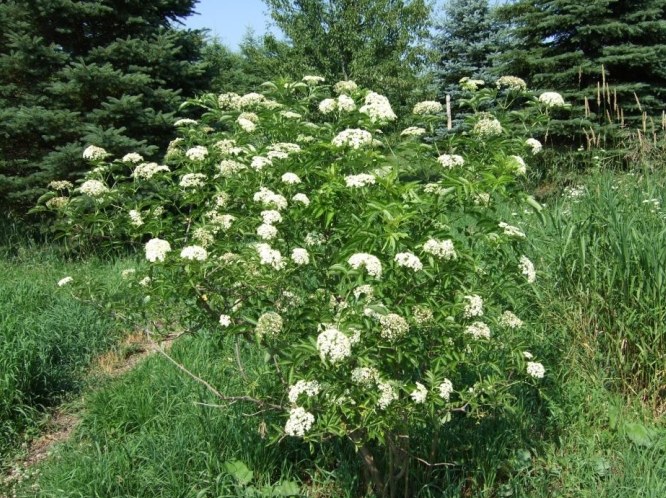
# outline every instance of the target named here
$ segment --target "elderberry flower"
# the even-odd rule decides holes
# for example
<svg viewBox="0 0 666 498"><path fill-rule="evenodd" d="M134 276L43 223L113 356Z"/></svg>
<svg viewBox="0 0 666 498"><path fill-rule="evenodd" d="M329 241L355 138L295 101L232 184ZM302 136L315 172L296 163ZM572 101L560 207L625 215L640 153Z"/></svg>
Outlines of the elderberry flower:
<svg viewBox="0 0 666 498"><path fill-rule="evenodd" d="M394 259L398 266L405 267L410 269L414 271L419 271L423 269L423 265L420 260L417 256L410 252L405 252L396 254Z"/></svg>
<svg viewBox="0 0 666 498"><path fill-rule="evenodd" d="M465 329L464 333L471 335L474 339L478 339L483 338L489 339L491 334L490 328L486 324L482 322L475 322L470 325Z"/></svg>
<svg viewBox="0 0 666 498"><path fill-rule="evenodd" d="M358 88L357 84L353 81L349 80L338 81L334 86L333 89L337 94L351 93L355 92Z"/></svg>
<svg viewBox="0 0 666 498"><path fill-rule="evenodd" d="M519 77L511 76L502 76L496 81L496 85L498 89L506 88L511 91L524 91L527 89L527 85L525 81Z"/></svg>
<svg viewBox="0 0 666 498"><path fill-rule="evenodd" d="M340 95L337 100L337 109L342 112L351 112L356 109L356 105L354 100L346 95Z"/></svg>
<svg viewBox="0 0 666 498"><path fill-rule="evenodd" d="M527 368L526 366L527 374L535 378L543 378L545 374L545 368L541 363L537 362L527 362Z"/></svg>
<svg viewBox="0 0 666 498"><path fill-rule="evenodd" d="M99 160L103 159L110 154L103 148L92 145L89 145L83 152L82 157L87 160Z"/></svg>
<svg viewBox="0 0 666 498"><path fill-rule="evenodd" d="M522 157L515 155L511 155L513 156L509 156L510 161L513 168L517 174L521 175L525 175L527 170L526 164Z"/></svg>
<svg viewBox="0 0 666 498"><path fill-rule="evenodd" d="M311 397L316 396L320 391L320 384L316 381L311 381L299 380L295 384L290 386L288 396L289 401L292 403L297 403L298 397L302 394L306 394L306 396Z"/></svg>
<svg viewBox="0 0 666 498"><path fill-rule="evenodd" d="M379 373L376 368L368 367L358 367L353 369L351 373L351 379L353 383L359 385L364 386L368 386L373 384L377 382L379 378Z"/></svg>
<svg viewBox="0 0 666 498"><path fill-rule="evenodd" d="M542 103L547 107L560 107L565 105L564 99L563 99L562 95L556 92L545 92L540 95L538 100Z"/></svg>
<svg viewBox="0 0 666 498"><path fill-rule="evenodd" d="M64 180L59 180L61 181L55 180L57 181L51 181L48 185L48 187L54 190L60 191L61 190L68 190L73 188L73 184L71 182Z"/></svg>
<svg viewBox="0 0 666 498"><path fill-rule="evenodd" d="M268 224L271 225L275 223L278 223L282 221L282 217L279 211L275 210L266 210L261 212L262 219L264 224Z"/></svg>
<svg viewBox="0 0 666 498"><path fill-rule="evenodd" d="M252 159L251 164L250 166L257 171L260 171L266 167L272 165L272 161L269 158L260 156L254 156Z"/></svg>
<svg viewBox="0 0 666 498"><path fill-rule="evenodd" d="M301 182L300 178L296 174L289 172L285 173L281 176L281 181L284 183L292 185L295 184L301 183Z"/></svg>
<svg viewBox="0 0 666 498"><path fill-rule="evenodd" d="M200 246L194 245L183 248L180 254L181 258L189 260L205 261L208 256L207 250Z"/></svg>
<svg viewBox="0 0 666 498"><path fill-rule="evenodd" d="M316 85L325 81L325 78L320 76L312 75L307 75L302 78L302 81L309 85Z"/></svg>
<svg viewBox="0 0 666 498"><path fill-rule="evenodd" d="M346 186L350 188L358 188L366 186L375 184L376 180L375 176L370 174L359 174L357 175L350 175L345 177Z"/></svg>
<svg viewBox="0 0 666 498"><path fill-rule="evenodd" d="M468 300L468 302L465 307L464 312L464 317L467 318L475 317L484 315L483 306L483 300L479 295L473 294L475 295L469 295L464 298Z"/></svg>
<svg viewBox="0 0 666 498"><path fill-rule="evenodd" d="M255 329L255 333L260 337L266 336L275 337L282 331L283 325L283 321L281 316L274 312L266 312L259 317Z"/></svg>
<svg viewBox="0 0 666 498"><path fill-rule="evenodd" d="M57 282L57 285L60 287L64 286L70 283L74 280L71 276L68 276L61 279Z"/></svg>
<svg viewBox="0 0 666 498"><path fill-rule="evenodd" d="M187 150L185 154L187 158L193 161L202 161L207 157L208 153L208 149L203 146L196 146Z"/></svg>
<svg viewBox="0 0 666 498"><path fill-rule="evenodd" d="M83 194L87 195L91 197L99 197L109 192L109 188L100 181L96 180L87 180L79 187L79 191Z"/></svg>
<svg viewBox="0 0 666 498"><path fill-rule="evenodd" d="M412 311L414 320L418 325L423 325L428 323L432 321L434 317L433 313L431 309L425 306L415 306Z"/></svg>
<svg viewBox="0 0 666 498"><path fill-rule="evenodd" d="M437 158L438 161L443 167L451 169L455 167L464 165L464 159L462 156L453 154L453 155L448 154L444 154Z"/></svg>
<svg viewBox="0 0 666 498"><path fill-rule="evenodd" d="M510 328L515 329L519 328L523 325L523 321L518 318L515 314L510 311L505 311L500 318L500 325Z"/></svg>
<svg viewBox="0 0 666 498"><path fill-rule="evenodd" d="M69 202L69 197L59 196L58 197L54 197L48 200L47 200L45 204L47 208L57 210L62 208L66 206Z"/></svg>
<svg viewBox="0 0 666 498"><path fill-rule="evenodd" d="M171 247L168 241L162 240L158 238L154 238L145 243L145 251L146 259L151 262L164 261L167 253L171 251Z"/></svg>
<svg viewBox="0 0 666 498"><path fill-rule="evenodd" d="M372 143L372 136L370 132L360 129L346 129L341 132L335 137L332 140L332 144L337 147L349 147L353 149L358 149L364 146L371 145Z"/></svg>
<svg viewBox="0 0 666 498"><path fill-rule="evenodd" d="M503 229L504 234L511 237L525 238L525 233L517 227L508 224L504 222L500 222L499 227Z"/></svg>
<svg viewBox="0 0 666 498"><path fill-rule="evenodd" d="M219 322L220 326L225 327L225 328L231 325L231 318L229 315L221 314L219 318Z"/></svg>
<svg viewBox="0 0 666 498"><path fill-rule="evenodd" d="M144 224L141 214L138 210L130 210L129 213L130 223L134 226L138 227Z"/></svg>
<svg viewBox="0 0 666 498"><path fill-rule="evenodd" d="M353 269L357 269L364 267L370 276L380 279L382 274L382 268L381 263L376 256L366 253L357 253L348 258L348 263Z"/></svg>
<svg viewBox="0 0 666 498"><path fill-rule="evenodd" d="M521 271L526 278L528 283L534 283L536 279L536 273L534 265L530 259L525 256L521 256L520 260L519 267Z"/></svg>
<svg viewBox="0 0 666 498"><path fill-rule="evenodd" d="M294 248L291 255L291 258L294 263L298 265L305 265L309 263L309 255L306 249L302 248Z"/></svg>
<svg viewBox="0 0 666 498"><path fill-rule="evenodd" d="M199 173L189 173L182 176L179 185L184 188L196 188L205 186L206 175Z"/></svg>
<svg viewBox="0 0 666 498"><path fill-rule="evenodd" d="M503 129L500 122L495 118L489 115L484 115L477 121L473 129L473 133L481 137L490 137L499 135L503 133Z"/></svg>
<svg viewBox="0 0 666 498"><path fill-rule="evenodd" d="M351 342L348 337L336 328L331 327L326 329L317 336L317 346L321 359L325 361L327 360L332 364L338 363L351 355Z"/></svg>
<svg viewBox="0 0 666 498"><path fill-rule="evenodd" d="M160 172L169 172L170 170L168 166L164 165L159 165L153 162L148 163L143 163L137 166L131 175L135 178L149 179L157 173Z"/></svg>
<svg viewBox="0 0 666 498"><path fill-rule="evenodd" d="M256 124L248 119L238 117L237 121L238 125L246 132L249 133L253 132L256 128Z"/></svg>
<svg viewBox="0 0 666 498"><path fill-rule="evenodd" d="M434 101L423 101L416 104L413 109L412 113L416 115L422 115L437 114L442 112L443 108L442 104L438 102Z"/></svg>
<svg viewBox="0 0 666 498"><path fill-rule="evenodd" d="M124 156L123 155L122 162L131 163L139 163L143 161L144 159L140 154L136 153L132 152L134 153L129 153Z"/></svg>
<svg viewBox="0 0 666 498"><path fill-rule="evenodd" d="M525 142L525 144L531 148L531 151L533 155L537 155L541 151L543 147L540 141L536 139L532 138L528 138Z"/></svg>
<svg viewBox="0 0 666 498"><path fill-rule="evenodd" d="M277 229L273 225L267 224L261 224L257 229L257 235L264 240L270 240L276 237L278 233Z"/></svg>
<svg viewBox="0 0 666 498"><path fill-rule="evenodd" d="M296 202L300 202L306 206L310 205L310 201L309 199L305 194L301 193L298 193L293 196L292 200Z"/></svg>
<svg viewBox="0 0 666 498"><path fill-rule="evenodd" d="M288 436L299 437L303 437L311 428L314 423L314 416L301 407L295 407L290 410L290 415L285 425L285 432Z"/></svg>
<svg viewBox="0 0 666 498"><path fill-rule="evenodd" d="M384 96L371 91L365 98L365 105L360 108L358 112L368 115L372 122L379 122L392 121L397 118L391 107L389 100Z"/></svg>
<svg viewBox="0 0 666 498"><path fill-rule="evenodd" d="M263 243L259 243L254 246L257 252L260 259L260 263L266 265L271 265L274 269L279 270L284 269L285 263L279 250L272 249L268 244Z"/></svg>
<svg viewBox="0 0 666 498"><path fill-rule="evenodd" d="M448 260L455 259L457 255L451 240L447 240L441 241L434 239L430 239L423 245L423 251L427 253L437 257L441 259Z"/></svg>
<svg viewBox="0 0 666 498"><path fill-rule="evenodd" d="M403 317L394 313L390 313L385 315L380 315L379 320L381 327L380 336L385 339L392 341L400 338L407 334L409 330L409 325Z"/></svg>
<svg viewBox="0 0 666 498"><path fill-rule="evenodd" d="M398 395L396 391L390 383L382 381L377 383L377 387L380 393L380 396L377 403L380 409L386 409L393 401L398 399Z"/></svg>
<svg viewBox="0 0 666 498"><path fill-rule="evenodd" d="M451 381L447 378L439 385L439 393L440 397L447 401L451 400L450 399L450 396L453 391L453 385Z"/></svg>
<svg viewBox="0 0 666 498"><path fill-rule="evenodd" d="M337 101L334 99L329 98L322 101L321 101L318 107L319 111L323 114L329 114L333 112L337 109Z"/></svg>
<svg viewBox="0 0 666 498"><path fill-rule="evenodd" d="M410 396L416 404L421 404L425 403L428 391L426 387L422 384L416 381L416 389L410 393Z"/></svg>

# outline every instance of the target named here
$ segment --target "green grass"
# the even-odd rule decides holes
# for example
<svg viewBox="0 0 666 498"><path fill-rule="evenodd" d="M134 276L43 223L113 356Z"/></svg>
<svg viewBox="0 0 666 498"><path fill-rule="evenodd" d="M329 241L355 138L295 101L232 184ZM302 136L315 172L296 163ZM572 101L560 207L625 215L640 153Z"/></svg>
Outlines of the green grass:
<svg viewBox="0 0 666 498"><path fill-rule="evenodd" d="M92 304L74 300L67 287L58 288L57 281L66 276L72 276L80 281L86 280L96 294L118 292L120 284L120 264L95 261L81 262L66 261L56 248L36 244L9 227L5 227L3 243L0 247L0 379L0 462L26 438L30 437L45 418L47 410L81 389L85 382L84 375L91 360L98 353L108 348L117 340L120 330L119 323L106 311Z"/></svg>

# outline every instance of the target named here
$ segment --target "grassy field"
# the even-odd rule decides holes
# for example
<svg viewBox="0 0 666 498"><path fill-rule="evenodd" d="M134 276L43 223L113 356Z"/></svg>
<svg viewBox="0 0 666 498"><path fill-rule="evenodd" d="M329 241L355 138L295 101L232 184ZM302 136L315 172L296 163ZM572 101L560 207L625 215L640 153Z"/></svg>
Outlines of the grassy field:
<svg viewBox="0 0 666 498"><path fill-rule="evenodd" d="M505 213L528 232L538 273L537 298L520 309L531 325L548 372L542 389L510 412L486 423L462 424L447 433L437 458L452 465L414 474L419 497L666 497L665 357L666 209L662 208L666 188L660 174L597 173L583 177L571 177L547 196L542 218L532 213ZM265 428L278 421L251 406L235 405L215 408L216 398L160 356L155 354L121 378L86 391L82 423L73 438L40 467L40 474L15 490L18 497L165 497L296 496L337 497L371 496L357 478L359 462L351 447L335 442L312 448L289 439L270 446L263 437ZM39 407L57 401L62 392L80 387L83 364L117 337L113 323L99 310L72 300L54 285L64 274L81 275L96 273L112 293L123 263L68 263L33 248L22 258L13 254L6 266L0 301L4 315L14 320L12 337L26 337L19 342L3 342L0 346L13 365L34 365L23 358L39 358L30 375L40 382L7 388L21 401L8 404L14 444L18 430L35 424ZM236 369L233 344L212 331L178 339L169 354L226 394L240 394L262 380L258 375L263 358L245 345L245 378ZM28 378L18 373L8 379Z"/></svg>

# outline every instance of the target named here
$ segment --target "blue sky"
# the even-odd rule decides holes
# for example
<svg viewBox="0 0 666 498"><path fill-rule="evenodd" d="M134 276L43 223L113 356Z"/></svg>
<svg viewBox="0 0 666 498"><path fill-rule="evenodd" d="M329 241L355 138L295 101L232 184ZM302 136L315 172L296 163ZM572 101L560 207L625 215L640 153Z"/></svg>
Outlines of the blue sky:
<svg viewBox="0 0 666 498"><path fill-rule="evenodd" d="M262 0L200 0L194 9L199 13L184 20L185 27L194 29L203 28L209 28L211 36L216 36L228 47L233 50L237 49L239 44L248 28L252 28L257 35L267 32L267 24L270 19L266 13L267 9Z"/></svg>

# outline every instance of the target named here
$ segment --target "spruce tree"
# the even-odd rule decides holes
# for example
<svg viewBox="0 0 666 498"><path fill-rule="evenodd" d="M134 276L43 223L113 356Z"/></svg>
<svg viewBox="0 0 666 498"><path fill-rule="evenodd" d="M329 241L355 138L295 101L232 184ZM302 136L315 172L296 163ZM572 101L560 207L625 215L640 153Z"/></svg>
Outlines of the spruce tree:
<svg viewBox="0 0 666 498"><path fill-rule="evenodd" d="M4 207L28 207L51 179L75 179L87 165L81 160L81 152L89 143L101 146L118 155L133 151L150 158L171 138L174 113L183 99L206 87L205 65L200 61L204 40L202 32L173 29L178 20L193 13L196 0L159 0L148 2L141 0L7 0L0 3L0 203Z"/></svg>
<svg viewBox="0 0 666 498"><path fill-rule="evenodd" d="M513 24L517 45L503 55L506 72L526 78L531 87L561 92L571 104L582 107L587 97L586 117L596 115L598 123L604 120L617 122L621 117L640 119L642 111L650 115L660 114L664 107L666 94L666 0L595 0L583 2L576 0L519 0L500 9L502 17Z"/></svg>
<svg viewBox="0 0 666 498"><path fill-rule="evenodd" d="M433 39L433 47L436 53L436 81L439 97L444 98L447 94L453 97L454 106L460 91L459 81L465 77L484 80L487 84L495 78L492 71L494 59L503 45L502 30L492 14L488 0L448 0L444 5L442 18L436 25L436 33Z"/></svg>

